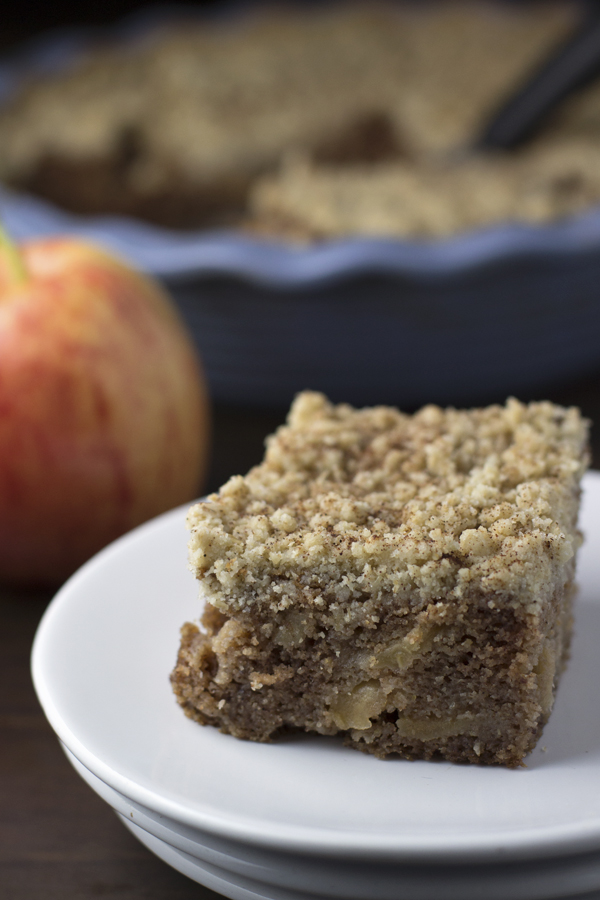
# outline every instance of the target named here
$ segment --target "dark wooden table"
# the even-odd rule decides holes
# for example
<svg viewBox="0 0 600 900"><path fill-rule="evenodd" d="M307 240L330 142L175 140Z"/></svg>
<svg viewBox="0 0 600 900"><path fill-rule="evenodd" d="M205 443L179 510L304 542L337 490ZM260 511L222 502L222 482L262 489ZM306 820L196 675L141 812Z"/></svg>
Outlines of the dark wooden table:
<svg viewBox="0 0 600 900"><path fill-rule="evenodd" d="M218 896L168 867L137 842L122 825L109 807L81 780L68 763L37 702L29 674L30 649L37 624L50 598L50 594L19 595L8 590L0 591L0 900L88 900L105 896L128 900L207 900ZM240 410L216 409L214 426L213 459L207 489L214 490L232 474L242 473L261 459L264 439L283 419L283 413L254 413ZM590 378L538 394L560 403L580 405L586 415L600 422L600 371ZM600 466L600 433L592 441L593 457Z"/></svg>

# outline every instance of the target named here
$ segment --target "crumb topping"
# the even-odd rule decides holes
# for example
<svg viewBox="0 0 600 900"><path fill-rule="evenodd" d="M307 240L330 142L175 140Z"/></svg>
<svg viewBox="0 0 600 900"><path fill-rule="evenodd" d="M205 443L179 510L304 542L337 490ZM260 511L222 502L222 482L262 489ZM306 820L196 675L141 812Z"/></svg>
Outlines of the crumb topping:
<svg viewBox="0 0 600 900"><path fill-rule="evenodd" d="M360 233L372 236L439 238L504 221L518 221L534 224L543 223L588 209L600 198L600 171L598 165L598 137L590 134L549 138L548 134L528 147L526 152L451 158L398 159L372 166L361 164L341 166L319 164L302 153L288 157L277 172L268 174L257 180L250 195L250 204L257 223L264 223L264 230L284 227L296 239L324 239Z"/></svg>
<svg viewBox="0 0 600 900"><path fill-rule="evenodd" d="M312 144L365 112L387 111L400 133L409 132L411 146L427 149L463 141L481 117L531 62L532 56L544 52L572 25L573 12L566 3L552 3L542 17L534 10L507 10L461 1L422 10L410 5L353 2L307 11L267 7L230 21L198 21L159 30L125 46L100 47L66 71L35 81L0 118L3 152L1 170L24 166L40 153L62 151L76 157L107 152L122 139L124 130L135 129L146 152L164 164L175 163L197 175L205 165L214 172L231 164L262 167L285 148ZM460 45L461 65L456 67L457 38Z"/></svg>
<svg viewBox="0 0 600 900"><path fill-rule="evenodd" d="M507 603L533 612L551 591L580 544L576 523L580 479L586 466L587 423L575 408L566 409L546 402L525 405L512 398L504 405L464 411L427 406L411 417L387 406L357 410L347 405L332 405L321 393L305 392L296 398L286 423L268 441L264 462L245 475L232 478L218 492L189 511L190 562L211 602L224 613L262 607L276 613L298 605L334 609L376 597L382 602L391 594L423 603L485 595L490 605Z"/></svg>

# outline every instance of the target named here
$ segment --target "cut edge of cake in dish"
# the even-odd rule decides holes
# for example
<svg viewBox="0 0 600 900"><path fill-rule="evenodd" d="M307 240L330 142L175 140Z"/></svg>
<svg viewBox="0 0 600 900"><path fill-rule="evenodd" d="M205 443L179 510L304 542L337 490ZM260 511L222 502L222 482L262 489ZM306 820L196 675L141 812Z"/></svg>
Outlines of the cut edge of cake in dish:
<svg viewBox="0 0 600 900"><path fill-rule="evenodd" d="M205 606L200 625L184 624L178 660L170 680L186 715L240 738L266 742L288 728L330 735L342 733L350 746L378 755L519 766L535 745L552 709L558 681L566 663L572 626L575 560L581 538L577 525L581 478L587 463L587 423L576 408L565 409L547 402L523 404L511 398L505 405L463 411L428 406L411 416L387 407L362 409L330 404L322 394L306 392L296 398L286 424L268 439L265 460L244 477L236 476L188 513L190 564L199 579Z"/></svg>

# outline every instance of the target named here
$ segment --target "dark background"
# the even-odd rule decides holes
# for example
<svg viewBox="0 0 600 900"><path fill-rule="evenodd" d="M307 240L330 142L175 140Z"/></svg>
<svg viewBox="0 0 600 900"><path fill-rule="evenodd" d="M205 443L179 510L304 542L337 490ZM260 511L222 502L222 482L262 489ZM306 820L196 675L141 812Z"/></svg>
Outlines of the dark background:
<svg viewBox="0 0 600 900"><path fill-rule="evenodd" d="M163 3L146 3L141 0L96 0L96 2L75 2L75 0L57 0L57 2L17 2L17 0L7 0L2 5L0 25L0 34L4 46L26 38L46 29L68 25L100 25L109 24L138 9L153 5L166 7L173 6L192 9L215 6L215 0L200 0L194 3L179 2L175 4Z"/></svg>
<svg viewBox="0 0 600 900"><path fill-rule="evenodd" d="M196 0L196 2L180 2L172 3L148 0L96 0L90 3L83 0L60 0L56 2L28 0L24 3L13 0L5 0L0 11L0 46L7 46L45 29L72 24L85 25L100 25L109 24L128 14L149 6L178 7L191 10L214 7L225 4L238 5L250 5L254 0ZM314 5L328 0L292 0L292 2ZM542 4L547 0L528 0ZM517 3L524 0L507 0Z"/></svg>
<svg viewBox="0 0 600 900"><path fill-rule="evenodd" d="M112 811L71 769L35 698L29 675L29 652L37 624L53 592L19 593L0 587L0 829L0 900L91 900L102 896L131 900L206 900L217 896L175 872L152 855L125 830ZM216 490L231 474L242 473L261 459L264 439L284 418L284 410L251 411L225 407L215 408L212 459L206 490ZM0 49L7 53L20 42L48 28L73 24L97 25L112 22L146 4L130 0L106 0L94 3L59 2L39 4L10 1L0 11ZM550 399L558 403L579 405L587 416L600 422L600 363L598 371L579 381L562 385L550 384L528 399ZM600 466L600 446L594 430L592 438L593 461ZM191 9L216 5L210 2L184 5Z"/></svg>

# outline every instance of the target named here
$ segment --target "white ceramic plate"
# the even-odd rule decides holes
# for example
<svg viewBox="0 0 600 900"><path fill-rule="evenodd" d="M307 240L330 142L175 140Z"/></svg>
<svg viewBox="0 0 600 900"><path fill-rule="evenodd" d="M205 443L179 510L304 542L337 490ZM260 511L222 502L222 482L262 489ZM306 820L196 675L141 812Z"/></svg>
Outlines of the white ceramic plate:
<svg viewBox="0 0 600 900"><path fill-rule="evenodd" d="M228 841L183 825L146 809L110 788L82 765L69 751L64 751L75 769L94 791L113 807L139 840L166 862L193 879L235 900L365 900L458 900L565 900L585 897L589 900L600 900L600 852L528 860L499 858L484 864L434 864L428 859L418 864L371 859L330 857L293 854Z"/></svg>
<svg viewBox="0 0 600 900"><path fill-rule="evenodd" d="M198 618L200 605L194 580L186 567L186 537L183 508L164 515L117 541L87 564L60 591L43 618L33 649L33 674L38 695L53 728L76 757L102 781L146 807L188 825L226 837L268 847L318 854L379 856L402 860L446 859L461 861L557 855L600 848L600 653L600 473L586 476L582 525L586 538L579 569L580 590L572 661L562 683L553 716L538 746L522 770L394 760L382 761L343 747L336 739L301 735L267 745L242 742L188 720L174 701L168 678L176 657L179 627L185 620Z"/></svg>

